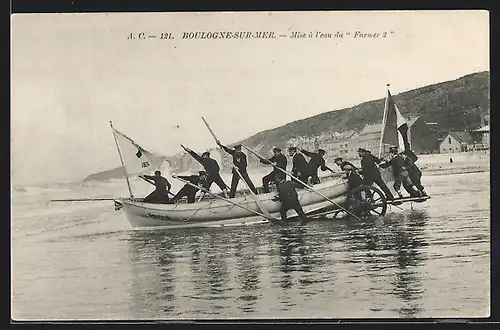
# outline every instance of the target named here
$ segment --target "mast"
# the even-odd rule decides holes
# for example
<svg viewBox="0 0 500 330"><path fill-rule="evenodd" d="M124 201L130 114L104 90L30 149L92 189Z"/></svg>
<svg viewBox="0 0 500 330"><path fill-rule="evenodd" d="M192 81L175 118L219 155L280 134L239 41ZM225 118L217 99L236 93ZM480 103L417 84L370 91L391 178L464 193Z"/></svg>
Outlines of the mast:
<svg viewBox="0 0 500 330"><path fill-rule="evenodd" d="M111 126L114 138L118 152L122 166L124 170L128 189L130 194L130 196L133 200L134 197L132 192L131 187L129 180L128 174L123 158L121 152L116 136L115 131L113 127L112 121L110 121L110 126Z"/></svg>
<svg viewBox="0 0 500 330"><path fill-rule="evenodd" d="M388 101L389 88L390 84L388 84L386 85L387 89L386 97L385 101L382 126L380 141L379 146L378 156L379 158L381 157L383 141L384 134L386 122L387 121Z"/></svg>

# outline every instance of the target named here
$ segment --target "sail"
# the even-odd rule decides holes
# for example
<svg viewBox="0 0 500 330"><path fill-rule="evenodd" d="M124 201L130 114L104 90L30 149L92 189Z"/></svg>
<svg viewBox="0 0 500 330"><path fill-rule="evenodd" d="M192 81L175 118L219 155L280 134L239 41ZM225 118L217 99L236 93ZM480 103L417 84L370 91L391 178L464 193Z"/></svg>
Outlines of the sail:
<svg viewBox="0 0 500 330"><path fill-rule="evenodd" d="M390 145L397 146L402 150L410 150L410 145L408 137L408 125L405 119L401 114L391 95L390 91L388 89L385 104L383 120L383 126L381 140L381 145L386 144ZM380 157L380 153L382 148L380 148L379 155Z"/></svg>
<svg viewBox="0 0 500 330"><path fill-rule="evenodd" d="M113 128L128 175L139 175L148 173L148 174L160 169L165 161L166 157L154 154L146 150L126 135Z"/></svg>
<svg viewBox="0 0 500 330"><path fill-rule="evenodd" d="M382 158L383 145L399 146L399 150L410 150L410 145L408 137L408 125L405 119L401 114L389 90L387 90L384 111L380 143L378 156ZM395 180L391 167L384 169L380 168L381 176L386 183L389 189L394 196L396 193L392 184Z"/></svg>

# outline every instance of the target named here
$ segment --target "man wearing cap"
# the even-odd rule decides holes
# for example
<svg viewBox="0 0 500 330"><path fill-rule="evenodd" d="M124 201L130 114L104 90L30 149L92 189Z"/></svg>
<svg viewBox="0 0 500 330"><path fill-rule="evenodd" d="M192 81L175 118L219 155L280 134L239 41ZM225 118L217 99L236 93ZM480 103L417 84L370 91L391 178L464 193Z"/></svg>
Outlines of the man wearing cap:
<svg viewBox="0 0 500 330"><path fill-rule="evenodd" d="M379 169L376 164L381 163L381 160L377 157L371 154L371 152L363 148L358 148L358 154L361 159L361 170L363 177L363 183L369 186L375 183L381 188L385 195L388 200L393 200L394 196L393 195L383 180Z"/></svg>
<svg viewBox="0 0 500 330"><path fill-rule="evenodd" d="M344 171L346 166L349 166L355 170L358 168L351 163L347 161L343 161L343 159L342 157L338 157L334 159L334 163L339 166L342 171Z"/></svg>
<svg viewBox="0 0 500 330"><path fill-rule="evenodd" d="M144 198L144 203L169 203L168 193L171 189L171 185L167 179L161 176L161 172L157 170L154 172L155 176L146 175L138 176L150 183L154 184L156 188L154 191Z"/></svg>
<svg viewBox="0 0 500 330"><path fill-rule="evenodd" d="M413 184L409 178L408 172L405 167L403 158L398 154L398 148L392 145L389 150L390 154L388 159L378 165L382 168L386 168L391 167L393 174L395 180L393 186L399 197L399 198L403 198L401 191L401 183L404 187L410 195L412 197L418 197L420 194L413 188Z"/></svg>
<svg viewBox="0 0 500 330"><path fill-rule="evenodd" d="M325 163L325 159L322 157L327 153L322 149L318 149L317 153L308 151L304 149L300 149L301 153L310 158L308 165L308 171L311 178L311 183L316 184L320 183L318 171L319 167L323 171L329 170Z"/></svg>
<svg viewBox="0 0 500 330"><path fill-rule="evenodd" d="M287 160L286 156L282 154L282 149L274 147L273 152L274 156L267 160L261 159L260 162L264 164L273 164L277 167L286 170L287 164ZM270 182L276 182L276 177L280 177L284 179L286 178L286 174L279 170L274 168L272 172L262 178L263 186L263 193L269 193L270 191L269 186Z"/></svg>
<svg viewBox="0 0 500 330"><path fill-rule="evenodd" d="M257 189L256 189L247 172L247 158L245 154L241 150L241 144L234 145L234 149L229 148L221 144L221 142L217 140L217 144L224 150L232 156L233 160L233 164L238 170L250 189L257 195ZM231 187L230 189L229 198L235 197L237 187L240 177L233 167L232 174Z"/></svg>
<svg viewBox="0 0 500 330"><path fill-rule="evenodd" d="M301 224L305 224L307 220L306 216L302 208L298 199L298 195L296 189L298 186L296 182L290 181L285 181L283 177L279 176L276 179L276 181L278 196L272 199L275 201L281 201L280 213L282 221L287 221L287 211L291 209L295 210L301 220Z"/></svg>
<svg viewBox="0 0 500 330"><path fill-rule="evenodd" d="M186 152L187 152L201 164L202 164L206 172L207 172L210 184L209 187L211 187L212 183L215 182L223 192L226 199L228 196L227 190L227 186L222 179L219 174L220 168L216 160L211 158L209 151L203 152L201 156L195 152L188 148L182 146Z"/></svg>
<svg viewBox="0 0 500 330"><path fill-rule="evenodd" d="M297 152L297 148L295 147L290 147L288 148L289 154L289 156L292 157L292 168L291 172L293 176L306 184L308 183L309 174L307 161L306 161L304 156L301 154ZM302 184L298 183L300 184L300 188L302 188Z"/></svg>
<svg viewBox="0 0 500 330"><path fill-rule="evenodd" d="M208 177L207 172L203 171L199 171L199 175L183 176L178 176L178 178L188 181L192 184L197 186L202 187L207 190L210 188L211 183ZM192 186L186 183L172 199L172 202L175 203L180 199L187 196L187 203L194 203L196 194L200 189Z"/></svg>

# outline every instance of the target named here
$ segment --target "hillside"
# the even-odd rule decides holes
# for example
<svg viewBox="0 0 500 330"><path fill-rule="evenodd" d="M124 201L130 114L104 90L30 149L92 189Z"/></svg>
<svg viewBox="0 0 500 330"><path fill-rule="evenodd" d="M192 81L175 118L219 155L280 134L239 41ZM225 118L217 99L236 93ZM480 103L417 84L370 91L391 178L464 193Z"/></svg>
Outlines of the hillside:
<svg viewBox="0 0 500 330"><path fill-rule="evenodd" d="M489 111L490 87L489 88L490 73L486 71L465 76L458 79L427 86L392 96L404 116L421 116L424 121L436 123L440 132L471 130L476 129L480 126L480 117L481 111ZM366 124L381 123L385 97L377 100L366 102L349 108L322 113L316 116L292 122L277 128L264 131L238 142L252 148L261 145L271 146L276 145L285 146L286 141L295 136L313 136L325 132L342 132L350 130L361 131ZM122 166L114 169L90 175L84 181L94 180L99 181L123 177L123 171ZM169 158L170 164L175 164L180 155L175 155Z"/></svg>
<svg viewBox="0 0 500 330"><path fill-rule="evenodd" d="M91 174L84 179L83 182L94 181L105 181L107 180L121 178L125 176L123 166L121 166L108 170L92 174ZM166 162L170 163L175 162L175 157L168 157Z"/></svg>
<svg viewBox="0 0 500 330"><path fill-rule="evenodd" d="M404 116L421 116L424 121L436 123L440 131L458 131L476 129L480 124L480 117L481 109L489 111L489 85L490 73L486 71L467 75L455 80L439 83L416 89L393 96L398 107ZM280 127L264 131L239 142L252 148L260 144L275 145L284 145L286 141L295 136L313 136L323 132L341 132L349 130L361 131L366 124L381 123L385 97L377 100L366 102L353 107L324 113L304 119L292 122Z"/></svg>

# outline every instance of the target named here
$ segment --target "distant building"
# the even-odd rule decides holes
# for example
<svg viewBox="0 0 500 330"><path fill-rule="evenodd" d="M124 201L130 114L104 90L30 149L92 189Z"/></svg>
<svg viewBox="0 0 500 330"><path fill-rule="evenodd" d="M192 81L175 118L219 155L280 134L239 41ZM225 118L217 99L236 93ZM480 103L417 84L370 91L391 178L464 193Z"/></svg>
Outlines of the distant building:
<svg viewBox="0 0 500 330"><path fill-rule="evenodd" d="M434 152L438 150L438 141L434 126L436 125L427 124L421 117L409 117L407 120L407 124L409 128L408 133L409 142L413 151L418 154ZM355 149L360 148L365 148L375 154L378 154L382 129L382 123L367 125L365 127L360 133L357 139L357 145ZM382 154L388 152L390 146L386 144L382 144Z"/></svg>
<svg viewBox="0 0 500 330"><path fill-rule="evenodd" d="M362 148L366 149L370 151L375 155L379 154L378 153L380 144L382 128L382 123L375 124L370 124L366 125L360 133L356 140L356 144L355 149ZM389 151L389 145L383 143L381 153L383 154Z"/></svg>
<svg viewBox="0 0 500 330"><path fill-rule="evenodd" d="M357 155L355 148L355 141L357 136L356 132L351 130L339 134L333 135L329 138L322 141L326 152L326 162L331 163L337 157L341 157L345 159L351 159L356 157Z"/></svg>
<svg viewBox="0 0 500 330"><path fill-rule="evenodd" d="M484 126L479 129L475 130L474 133L478 136L482 146L480 147L484 148L489 149L490 145L490 126L489 124L485 126Z"/></svg>
<svg viewBox="0 0 500 330"><path fill-rule="evenodd" d="M465 152L473 148L474 144L472 137L469 133L465 132L450 132L440 143L439 149L441 153L452 153Z"/></svg>

